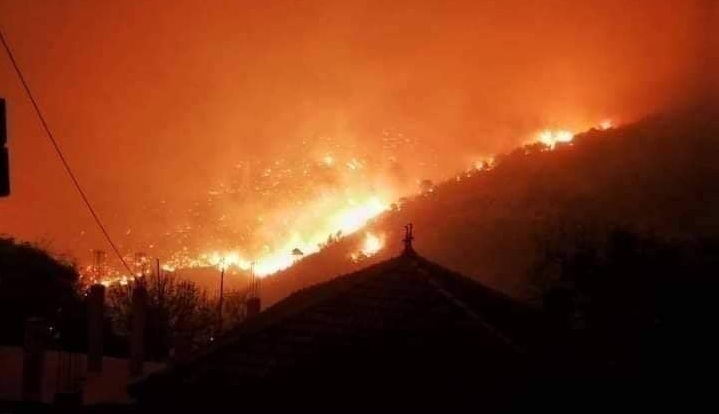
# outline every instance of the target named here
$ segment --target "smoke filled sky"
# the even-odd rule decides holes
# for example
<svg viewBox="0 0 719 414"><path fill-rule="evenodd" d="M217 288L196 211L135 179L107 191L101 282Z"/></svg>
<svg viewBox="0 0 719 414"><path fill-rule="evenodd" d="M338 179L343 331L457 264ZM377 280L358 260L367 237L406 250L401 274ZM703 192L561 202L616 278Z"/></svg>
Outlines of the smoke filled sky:
<svg viewBox="0 0 719 414"><path fill-rule="evenodd" d="M363 192L405 190L418 178L440 179L469 166L476 157L509 149L544 127L583 128L609 118L621 123L685 101L699 89L706 34L706 1L571 1L567 0L439 1L93 1L0 1L0 24L52 129L89 196L124 250L149 249L153 238L186 223L204 223L216 216L238 228L258 214L244 205L257 200L240 197L204 208L208 192L254 179L254 168L264 171L276 160L297 165L331 155L345 160L367 156L374 172L362 177ZM46 240L53 249L86 260L92 247L106 247L47 141L6 56L0 57L0 95L7 99L12 170L12 197L0 200L0 233L32 241ZM343 176L330 178L326 186L357 183ZM280 184L288 189L298 180ZM264 208L278 208L268 201Z"/></svg>

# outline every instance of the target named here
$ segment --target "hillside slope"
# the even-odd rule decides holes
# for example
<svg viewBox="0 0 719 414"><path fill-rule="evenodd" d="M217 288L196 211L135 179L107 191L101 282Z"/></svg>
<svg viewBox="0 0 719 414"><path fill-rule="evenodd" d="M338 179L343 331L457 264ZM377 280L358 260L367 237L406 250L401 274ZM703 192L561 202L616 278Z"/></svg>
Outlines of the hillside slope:
<svg viewBox="0 0 719 414"><path fill-rule="evenodd" d="M364 232L345 238L316 255L310 256L289 269L265 280L262 293L266 305L273 303L295 290L333 277L399 253L403 226L409 222L414 223L416 231L416 249L426 257L514 296L528 298L537 294L530 281L534 269L548 246L569 234L578 232L589 238L605 233L610 229L619 227L668 239L686 240L719 236L719 127L716 114L705 111L687 111L680 114L656 116L637 123L606 131L592 130L577 136L571 144L560 146L551 151L539 146L524 147L500 157L494 168L463 175L437 186L434 191L407 201L371 224L367 230L384 237L387 245L377 255L359 263L348 260L351 252L358 251Z"/></svg>

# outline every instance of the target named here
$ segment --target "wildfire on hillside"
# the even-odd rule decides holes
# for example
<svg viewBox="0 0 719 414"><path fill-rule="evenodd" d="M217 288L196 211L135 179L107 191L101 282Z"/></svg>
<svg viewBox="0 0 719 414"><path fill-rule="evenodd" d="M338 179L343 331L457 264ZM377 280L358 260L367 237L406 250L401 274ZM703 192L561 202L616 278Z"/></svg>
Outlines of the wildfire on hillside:
<svg viewBox="0 0 719 414"><path fill-rule="evenodd" d="M164 272L175 272L183 269L212 268L238 273L250 273L263 277L285 270L306 256L317 253L325 247L361 230L372 220L389 209L391 204L409 191L396 185L386 185L390 181L385 171L378 173L377 163L371 158L336 152L317 156L313 161L290 162L286 160L276 160L271 166L248 172L248 165L240 166L241 177L233 183L208 191L208 200L189 212L196 222L167 233L167 237L181 242L160 265ZM82 269L83 279L89 283L125 284L134 277L147 274L147 262L137 262L137 254L134 260L128 259L138 270L131 276L96 262ZM546 129L538 132L529 143L545 145L546 150L554 150L559 144L571 144L576 134L567 129ZM384 238L367 231L360 247L347 258L356 263L374 255L384 247ZM455 177L460 180L494 168L496 160L495 156L486 156L474 162L471 168ZM230 213L235 209L247 217L249 207L241 202L251 197L254 201L256 219L251 223L236 221ZM604 120L594 128L605 130L613 127L612 121ZM208 248L196 241L209 236ZM220 216L211 224L205 217ZM244 228L244 232L236 232L237 227ZM238 247L213 248L234 245Z"/></svg>

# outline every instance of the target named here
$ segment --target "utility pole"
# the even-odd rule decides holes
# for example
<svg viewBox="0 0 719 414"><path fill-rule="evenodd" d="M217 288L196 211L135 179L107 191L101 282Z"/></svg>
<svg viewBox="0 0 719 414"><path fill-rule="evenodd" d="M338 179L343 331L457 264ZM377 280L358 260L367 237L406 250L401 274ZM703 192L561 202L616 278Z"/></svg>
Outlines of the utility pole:
<svg viewBox="0 0 719 414"><path fill-rule="evenodd" d="M225 268L224 264L225 263L221 264L220 285L219 299L218 308L218 318L217 337L221 334L223 327L223 310L224 288L224 280Z"/></svg>
<svg viewBox="0 0 719 414"><path fill-rule="evenodd" d="M254 261L251 265L251 276L246 303L246 318L250 318L253 317L259 313L261 309L260 292L260 279L256 276L255 271L255 266Z"/></svg>
<svg viewBox="0 0 719 414"><path fill-rule="evenodd" d="M163 305L162 301L164 296L164 286L161 282L161 269L160 262L159 258L156 258L155 263L156 267L155 272L155 276L156 290L157 292L160 305Z"/></svg>
<svg viewBox="0 0 719 414"><path fill-rule="evenodd" d="M5 99L0 98L0 197L4 197L10 195L10 187L9 158L8 151L6 147L7 139L6 114L5 103Z"/></svg>

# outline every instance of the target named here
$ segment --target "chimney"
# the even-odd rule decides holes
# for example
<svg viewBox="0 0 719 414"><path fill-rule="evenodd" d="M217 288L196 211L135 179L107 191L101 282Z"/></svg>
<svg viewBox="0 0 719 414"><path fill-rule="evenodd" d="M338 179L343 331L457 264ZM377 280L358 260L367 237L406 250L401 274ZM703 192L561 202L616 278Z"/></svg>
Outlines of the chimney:
<svg viewBox="0 0 719 414"><path fill-rule="evenodd" d="M90 287L88 297L88 343L87 366L88 372L94 373L98 373L102 371L103 352L103 333L104 309L105 287L101 284L95 284Z"/></svg>
<svg viewBox="0 0 719 414"><path fill-rule="evenodd" d="M131 377L142 376L145 353L145 346L144 340L147 304L148 300L148 294L146 289L140 282L135 284L132 294L131 325L130 344L129 372Z"/></svg>
<svg viewBox="0 0 719 414"><path fill-rule="evenodd" d="M8 151L6 147L7 140L6 125L6 120L5 103L4 99L0 98L0 197L8 196L10 194L9 161Z"/></svg>
<svg viewBox="0 0 719 414"><path fill-rule="evenodd" d="M259 296L254 296L247 299L246 306L246 314L247 318L251 318L260 313L261 307L261 302Z"/></svg>
<svg viewBox="0 0 719 414"><path fill-rule="evenodd" d="M42 391L45 360L45 350L47 342L48 327L46 321L42 318L28 318L25 323L24 352L23 366L22 397L24 401L40 402L42 399Z"/></svg>

